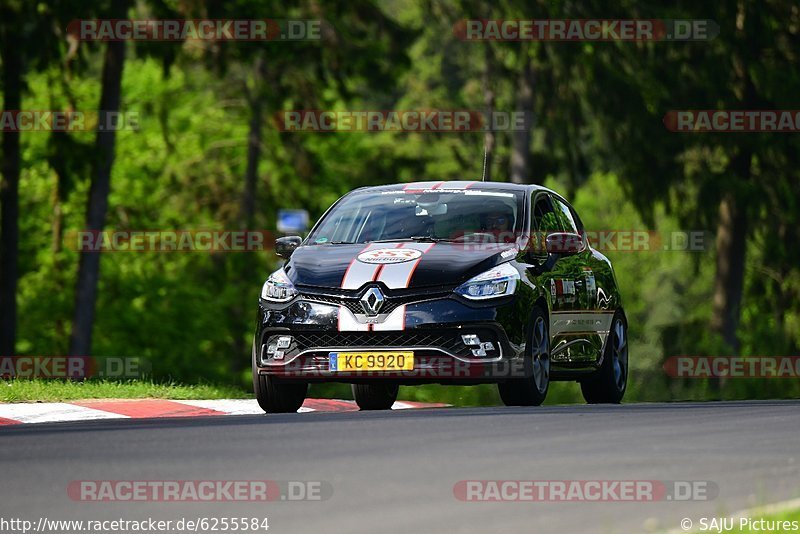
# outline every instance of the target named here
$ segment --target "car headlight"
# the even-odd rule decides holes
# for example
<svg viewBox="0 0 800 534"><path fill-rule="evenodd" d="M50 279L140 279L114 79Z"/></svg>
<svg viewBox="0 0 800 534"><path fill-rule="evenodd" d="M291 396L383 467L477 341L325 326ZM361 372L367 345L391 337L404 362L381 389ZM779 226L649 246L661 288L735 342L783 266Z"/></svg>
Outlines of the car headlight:
<svg viewBox="0 0 800 534"><path fill-rule="evenodd" d="M517 282L520 278L519 272L512 266L508 263L504 263L472 278L457 288L455 292L468 299L475 300L479 300L499 297L511 295L515 292Z"/></svg>
<svg viewBox="0 0 800 534"><path fill-rule="evenodd" d="M268 301L275 302L286 302L297 296L297 291L285 272L283 267L270 275L264 284L261 291L261 298Z"/></svg>

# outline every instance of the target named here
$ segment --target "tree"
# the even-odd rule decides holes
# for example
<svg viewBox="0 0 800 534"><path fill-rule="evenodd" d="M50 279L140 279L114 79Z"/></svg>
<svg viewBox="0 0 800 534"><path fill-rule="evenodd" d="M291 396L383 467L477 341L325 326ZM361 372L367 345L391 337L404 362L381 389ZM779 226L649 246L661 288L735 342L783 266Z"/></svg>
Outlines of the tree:
<svg viewBox="0 0 800 534"><path fill-rule="evenodd" d="M15 351L16 325L16 294L18 274L19 216L20 140L20 132L4 131L2 135L2 181L0 185L0 355L13 355ZM0 12L3 22L0 26L0 55L3 60L3 110L20 110L22 91L22 22L26 15L21 7L3 2Z"/></svg>
<svg viewBox="0 0 800 534"><path fill-rule="evenodd" d="M797 141L779 139L786 134L764 133L672 133L660 121L669 110L694 109L744 110L761 109L796 109L800 80L793 69L797 34L785 21L798 20L793 3L779 0L764 3L728 2L719 5L714 17L721 30L719 36L709 41L687 42L597 44L580 63L582 75L589 82L587 96L593 104L593 113L602 132L597 140L606 167L617 171L646 216L656 202L665 202L679 215L686 226L716 230L716 273L711 295L714 304L709 324L732 353L740 349L740 321L748 240L758 229L760 211L778 209L765 190L783 189L797 177L791 165L777 165L775 144L787 150L797 150ZM666 15L672 18L700 19L704 12L696 4L685 2ZM649 17L631 6L631 13Z"/></svg>
<svg viewBox="0 0 800 534"><path fill-rule="evenodd" d="M100 251L85 251L81 253L76 290L74 317L70 342L70 354L83 356L91 354L92 333L100 272ZM103 230L108 206L108 202L115 151L115 129L98 129L95 144L96 157L86 210L86 231L99 232ZM119 112L121 99L121 81L124 64L125 48L125 41L110 41L106 47L103 66L101 96L98 108L98 121L105 121L105 117ZM112 0L109 16L113 19L124 19L128 9L128 0Z"/></svg>

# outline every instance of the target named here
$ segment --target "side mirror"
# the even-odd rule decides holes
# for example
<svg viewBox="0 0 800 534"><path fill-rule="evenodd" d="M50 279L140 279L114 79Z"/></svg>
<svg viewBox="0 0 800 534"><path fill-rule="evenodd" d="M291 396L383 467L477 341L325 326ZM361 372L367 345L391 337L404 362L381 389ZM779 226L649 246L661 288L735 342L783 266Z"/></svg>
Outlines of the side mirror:
<svg viewBox="0 0 800 534"><path fill-rule="evenodd" d="M585 250L586 244L583 238L580 234L568 232L549 233L546 237L546 250L548 254L553 254L561 256L568 256L577 254Z"/></svg>
<svg viewBox="0 0 800 534"><path fill-rule="evenodd" d="M285 236L277 239L275 243L275 253L279 256L285 259L289 259L294 251L302 242L302 238L298 236Z"/></svg>
<svg viewBox="0 0 800 534"><path fill-rule="evenodd" d="M541 234L536 234L533 243L533 253L529 253L529 261L534 262L533 271L537 274L551 271L560 257L575 255L586 249L586 242L581 234L566 232L555 232L546 234L543 245L541 239ZM546 251L547 257L542 263L538 263L541 259L536 260Z"/></svg>

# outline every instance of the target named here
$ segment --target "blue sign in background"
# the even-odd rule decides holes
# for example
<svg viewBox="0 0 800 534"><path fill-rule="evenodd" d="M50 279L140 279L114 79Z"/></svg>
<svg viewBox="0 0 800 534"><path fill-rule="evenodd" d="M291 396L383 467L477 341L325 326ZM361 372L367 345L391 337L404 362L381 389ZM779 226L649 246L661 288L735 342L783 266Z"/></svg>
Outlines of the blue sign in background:
<svg viewBox="0 0 800 534"><path fill-rule="evenodd" d="M308 226L309 218L308 212L305 210L293 209L282 209L278 211L277 227L278 231L283 233L296 232L305 232Z"/></svg>

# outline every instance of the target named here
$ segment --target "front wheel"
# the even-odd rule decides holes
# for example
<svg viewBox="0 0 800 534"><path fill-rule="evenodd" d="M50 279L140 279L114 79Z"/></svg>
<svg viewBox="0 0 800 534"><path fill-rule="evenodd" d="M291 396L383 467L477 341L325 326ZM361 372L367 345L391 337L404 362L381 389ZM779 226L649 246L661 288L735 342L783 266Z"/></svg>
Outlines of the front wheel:
<svg viewBox="0 0 800 534"><path fill-rule="evenodd" d="M591 404L606 403L617 404L621 402L626 390L628 374L628 346L627 325L624 316L620 311L614 317L606 346L601 367L590 377L581 382L582 393L587 403Z"/></svg>
<svg viewBox="0 0 800 534"><path fill-rule="evenodd" d="M352 384L352 392L357 405L359 406L360 410L385 410L390 409L396 400L399 390L399 385L385 384Z"/></svg>
<svg viewBox="0 0 800 534"><path fill-rule="evenodd" d="M532 314L530 331L525 356L526 377L509 380L498 384L499 395L506 406L538 406L544 402L549 388L550 378L550 343L549 330L546 313L539 306L535 306Z"/></svg>
<svg viewBox="0 0 800 534"><path fill-rule="evenodd" d="M306 397L308 387L307 383L281 382L273 376L259 374L255 364L255 349L254 347L252 369L254 390L258 404L267 413L295 413L302 405Z"/></svg>

